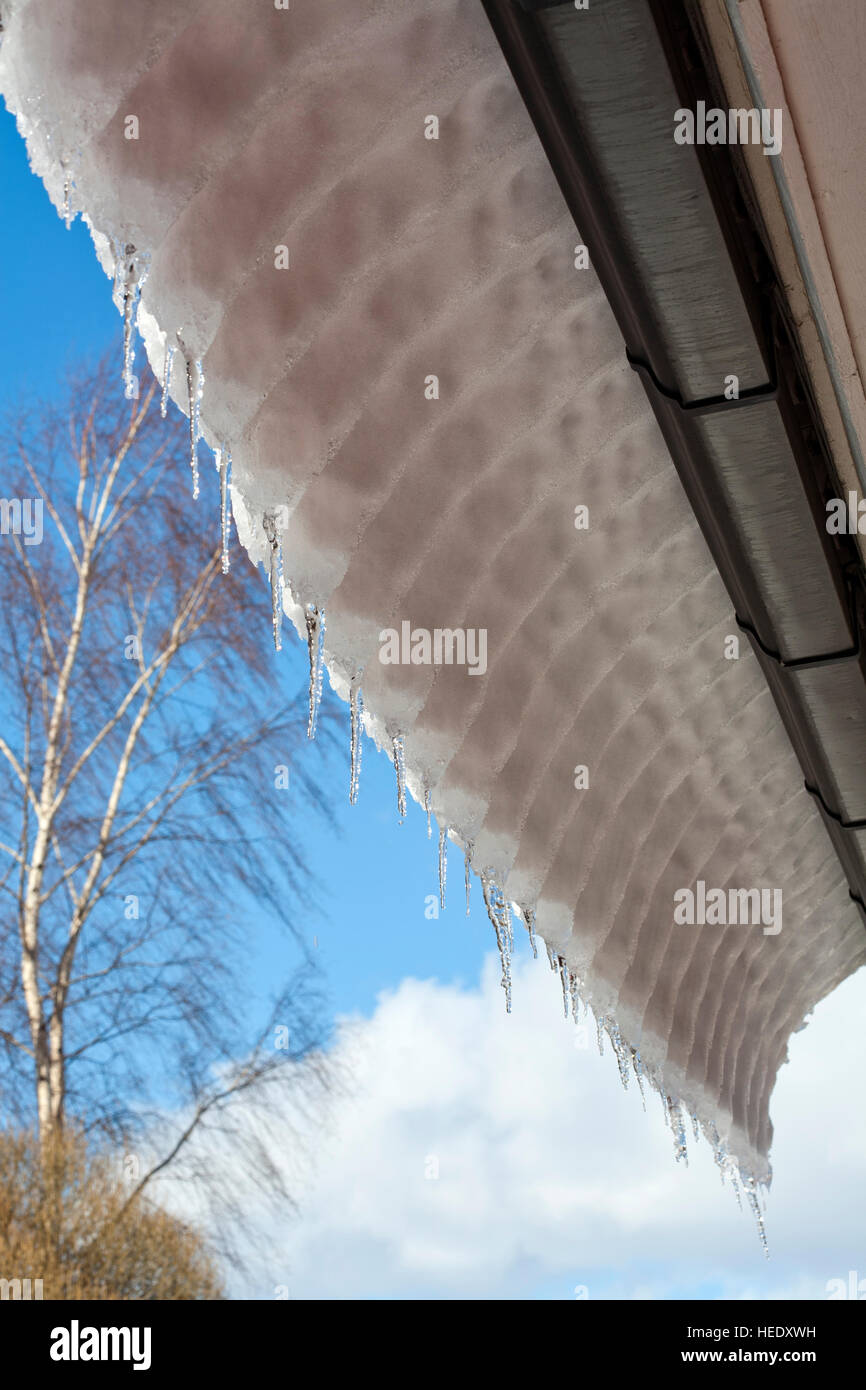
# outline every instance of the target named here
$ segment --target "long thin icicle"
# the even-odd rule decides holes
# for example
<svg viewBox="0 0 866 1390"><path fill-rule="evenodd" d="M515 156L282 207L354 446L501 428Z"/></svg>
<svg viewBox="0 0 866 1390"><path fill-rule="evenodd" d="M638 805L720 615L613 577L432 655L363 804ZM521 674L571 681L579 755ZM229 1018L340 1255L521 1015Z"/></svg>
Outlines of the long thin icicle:
<svg viewBox="0 0 866 1390"><path fill-rule="evenodd" d="M129 398L134 394L134 381L133 368L135 356L135 330L137 318L137 310L142 286L147 275L136 256L136 247L131 243L124 246L120 270L121 298L121 307L123 319L123 365L122 376L125 395Z"/></svg>
<svg viewBox="0 0 866 1390"><path fill-rule="evenodd" d="M309 660L309 713L307 735L308 739L315 739L323 683L325 618L324 611L315 604L307 604L305 612Z"/></svg>
<svg viewBox="0 0 866 1390"><path fill-rule="evenodd" d="M688 1168L687 1137L682 1107L679 1101L673 1100L669 1095L665 1095L664 1100L668 1119L674 1139L675 1157L677 1162L684 1162Z"/></svg>
<svg viewBox="0 0 866 1390"><path fill-rule="evenodd" d="M756 1182L753 1176L749 1176L743 1180L747 1199L751 1208L757 1224L760 1242L765 1258L769 1259L769 1251L764 1220L760 1205L760 1201Z"/></svg>
<svg viewBox="0 0 866 1390"><path fill-rule="evenodd" d="M218 451L218 461L220 496L221 571L224 575L229 573L230 565L229 542L229 526L230 508L228 487L231 464L231 454L229 450L222 448Z"/></svg>
<svg viewBox="0 0 866 1390"><path fill-rule="evenodd" d="M197 452L197 445L200 433L200 409L205 379L201 361L192 362L187 360L186 367L189 407L190 464L193 482L193 498L197 501L199 494L199 478Z"/></svg>
<svg viewBox="0 0 866 1390"><path fill-rule="evenodd" d="M628 1090L630 1070L630 1059L618 1027L613 1018L607 1017L605 1026L607 1034L612 1046L617 1063L621 1082L624 1089Z"/></svg>
<svg viewBox="0 0 866 1390"><path fill-rule="evenodd" d="M481 878L483 896L490 920L494 928L502 969L501 985L506 995L506 1012L511 1013L512 989L509 942L510 928L510 911L501 891L488 871L482 871Z"/></svg>
<svg viewBox="0 0 866 1390"><path fill-rule="evenodd" d="M357 682L353 681L350 688L351 748L351 764L349 801L351 805L357 804L360 782L362 748L361 727L361 721L363 710L363 697L361 689Z"/></svg>
<svg viewBox="0 0 866 1390"><path fill-rule="evenodd" d="M123 322L123 355L122 378L125 393L129 394L134 358L133 314L135 303L135 263L131 258L134 254L135 247L127 244L124 255L122 302Z"/></svg>
<svg viewBox="0 0 866 1390"><path fill-rule="evenodd" d="M579 1020L579 1007L581 1002L580 993L580 982L577 976L569 972L569 989L571 1001L572 1013L573 1021L577 1024Z"/></svg>
<svg viewBox="0 0 866 1390"><path fill-rule="evenodd" d="M728 1161L727 1149L721 1140L715 1125L711 1123L708 1128L708 1136L712 1145L714 1161L719 1169L721 1185L724 1186Z"/></svg>
<svg viewBox="0 0 866 1390"><path fill-rule="evenodd" d="M537 939L535 933L536 910L532 907L522 907L522 914L528 930L531 948L533 953L533 958L537 959L538 955L537 946Z"/></svg>
<svg viewBox="0 0 866 1390"><path fill-rule="evenodd" d="M568 1019L569 1011L570 989L570 977L568 967L564 956L559 956L559 969L562 992L564 1015L565 1019Z"/></svg>
<svg viewBox="0 0 866 1390"><path fill-rule="evenodd" d="M70 174L66 171L64 179L64 198L62 215L66 230L70 230L72 224L73 216L71 208L71 200L72 180Z"/></svg>
<svg viewBox="0 0 866 1390"><path fill-rule="evenodd" d="M511 907L510 901L502 895L502 919L506 943L509 956L513 955L514 949L513 926Z"/></svg>
<svg viewBox="0 0 866 1390"><path fill-rule="evenodd" d="M215 466L218 474L220 497L220 551L222 559L224 549L224 518L223 514L224 496L224 470L223 451L221 447L217 447L215 451Z"/></svg>
<svg viewBox="0 0 866 1390"><path fill-rule="evenodd" d="M639 1053L635 1048L630 1049L633 1069L636 1078L644 1112L646 1112L646 1103L643 1085L643 1077L644 1073L643 1064Z"/></svg>
<svg viewBox="0 0 866 1390"><path fill-rule="evenodd" d="M272 606L272 626L275 651L281 651L281 633L283 609L283 577L281 536L276 527L276 516L271 510L263 514L263 529L269 545L269 569Z"/></svg>
<svg viewBox="0 0 866 1390"><path fill-rule="evenodd" d="M162 418L166 418L170 391L173 361L176 350L176 346L167 342L164 363L163 381L160 405L160 411Z"/></svg>
<svg viewBox="0 0 866 1390"><path fill-rule="evenodd" d="M465 890L466 902L466 915L470 917L471 893L471 860L473 849L473 844L470 840L466 846L464 857Z"/></svg>
<svg viewBox="0 0 866 1390"><path fill-rule="evenodd" d="M439 833L438 856L438 867L439 889L440 909L445 910L445 900L447 869L447 839L448 831L447 827L440 827Z"/></svg>
<svg viewBox="0 0 866 1390"><path fill-rule="evenodd" d="M427 834L428 840L432 838L432 821L431 823L432 809L431 794L429 788L424 788L424 805L427 821Z"/></svg>
<svg viewBox="0 0 866 1390"><path fill-rule="evenodd" d="M402 736L394 735L392 739L393 761L395 769L397 788L397 801L400 824L404 822L406 814L406 790L404 749Z"/></svg>

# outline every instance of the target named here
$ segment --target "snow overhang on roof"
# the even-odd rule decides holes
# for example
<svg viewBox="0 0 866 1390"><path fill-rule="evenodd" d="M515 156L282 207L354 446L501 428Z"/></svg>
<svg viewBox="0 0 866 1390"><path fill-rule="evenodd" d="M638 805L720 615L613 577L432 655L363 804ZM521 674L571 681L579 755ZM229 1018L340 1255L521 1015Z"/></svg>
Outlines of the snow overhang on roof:
<svg viewBox="0 0 866 1390"><path fill-rule="evenodd" d="M453 0L358 0L280 9L228 0L156 0L120 9L112 0L4 0L0 84L56 206L85 215L120 304L135 305L148 358L160 378L175 353L169 392L184 412L195 399L203 438L232 461L231 498L239 536L252 557L277 573L272 544L283 553L286 611L343 698L363 689L365 725L482 875L506 970L511 902L533 919L569 994L574 981L609 1033L623 1073L637 1069L702 1123L721 1163L768 1180L769 1096L792 1029L866 954L863 926L759 664L742 636L715 559L735 537L747 602L738 615L791 659L847 645L835 568L809 514L774 369L717 219L697 152L666 137L658 112L680 105L648 8L595 0L588 11L521 16L505 3L487 6L507 51L518 20L556 34L579 72L582 53L631 75L631 105L610 103L590 64L567 97L593 134L582 153L605 168L605 207L586 200L580 237L482 7ZM383 663L383 630L457 630L487 645L471 665ZM711 552L689 502L699 500L687 469L710 459L721 464L712 499L728 517ZM763 889L767 911L751 925L678 922L716 888L735 906ZM685 404L719 396L731 371L756 398L734 410L682 416L658 388ZM625 349L612 302L638 357L689 495ZM771 543L767 505L790 530L794 565ZM745 453L767 465L748 485L737 465ZM618 260L604 227L629 243L630 258ZM635 221L645 197L657 228ZM784 584L803 598L795 622Z"/></svg>

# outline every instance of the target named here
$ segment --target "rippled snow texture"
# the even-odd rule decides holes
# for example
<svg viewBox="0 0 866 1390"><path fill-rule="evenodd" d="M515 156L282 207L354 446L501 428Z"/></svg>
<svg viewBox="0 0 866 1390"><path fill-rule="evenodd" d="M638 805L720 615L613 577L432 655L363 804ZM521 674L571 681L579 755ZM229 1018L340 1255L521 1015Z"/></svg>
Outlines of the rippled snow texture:
<svg viewBox="0 0 866 1390"><path fill-rule="evenodd" d="M337 691L362 684L365 722L420 802L429 787L434 814L495 888L497 921L514 901L583 986L623 1058L684 1104L759 1179L768 1174L769 1095L790 1034L819 998L864 960L864 932L754 659L724 660L733 615L593 271L573 268L577 235L477 0L344 0L275 9L259 0L158 0L119 6L116 0L6 0L0 82L58 210L86 211L105 270L115 274L113 246L134 247L148 269L138 322L159 378L173 355L170 396L188 412L189 378L207 381L196 409L204 439L232 454L231 499L242 543L270 571L265 514L283 520L278 589L303 640L327 612L324 658ZM675 927L672 894L701 879L711 886L782 887L785 925L775 938L754 927ZM489 671L380 664L378 633L407 619L416 627L486 628ZM575 767L589 767L589 788L575 790ZM589 507L589 530L573 525L579 504ZM429 115L439 117L439 140L424 138ZM188 479L178 479L178 505L188 505ZM138 117L139 139L125 139L129 116ZM680 1108L674 1137L685 1142Z"/></svg>

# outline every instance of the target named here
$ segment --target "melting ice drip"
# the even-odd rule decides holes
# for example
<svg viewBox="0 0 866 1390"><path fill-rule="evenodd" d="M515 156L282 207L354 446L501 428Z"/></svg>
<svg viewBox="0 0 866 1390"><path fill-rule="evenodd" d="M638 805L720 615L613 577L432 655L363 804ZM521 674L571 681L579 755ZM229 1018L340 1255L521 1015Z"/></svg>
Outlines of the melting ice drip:
<svg viewBox="0 0 866 1390"><path fill-rule="evenodd" d="M397 787L397 802L400 824L404 823L406 815L406 779L403 737L399 735L392 735L392 753L395 770Z"/></svg>
<svg viewBox="0 0 866 1390"><path fill-rule="evenodd" d="M61 215L65 224L66 230L70 230L75 215L72 210L71 199L74 181L70 172L66 167L64 163L63 207Z"/></svg>
<svg viewBox="0 0 866 1390"><path fill-rule="evenodd" d="M466 900L466 915L470 916L471 890L471 862L474 846L473 841L468 841L466 845L464 856L465 894Z"/></svg>
<svg viewBox="0 0 866 1390"><path fill-rule="evenodd" d="M558 972L560 979L563 1003L564 1017L567 1021L569 1014L570 988L570 976L566 962L564 957L558 956Z"/></svg>
<svg viewBox="0 0 866 1390"><path fill-rule="evenodd" d="M324 611L314 604L307 604L305 614L309 659L309 713L307 735L309 739L315 739L323 683L325 618Z"/></svg>
<svg viewBox="0 0 866 1390"><path fill-rule="evenodd" d="M534 908L530 906L522 906L520 911L528 931L530 944L533 954L533 959L537 959L538 955L537 946L537 940L535 932L535 925L536 913Z"/></svg>
<svg viewBox="0 0 866 1390"><path fill-rule="evenodd" d="M446 910L447 859L449 828L446 824L439 827L437 850L438 887L440 910ZM466 899L466 915L470 914L471 875L470 866L472 850L472 843L468 841L464 854L464 872ZM432 803L430 789L424 789L424 806L427 817L428 838L432 838ZM395 766L398 778L398 799L401 779L405 779L405 773L397 764L397 740L395 740ZM399 739L401 761L402 759L402 739ZM405 799L402 804L405 814Z"/></svg>
<svg viewBox="0 0 866 1390"><path fill-rule="evenodd" d="M125 396L129 399L137 396L137 386L133 371L135 355L135 333L138 309L142 287L147 277L149 258L139 254L134 244L128 242L121 246L118 242L115 246L115 269L113 297L121 312L123 321L123 342L122 377Z"/></svg>
<svg viewBox="0 0 866 1390"><path fill-rule="evenodd" d="M747 1198L758 1227L759 1237L765 1257L769 1259L769 1250L757 1182L753 1175L747 1175L743 1180Z"/></svg>
<svg viewBox="0 0 866 1390"><path fill-rule="evenodd" d="M714 1125L709 1125L707 1132L713 1147L714 1160L719 1168L721 1181L724 1186L726 1178L730 1180L739 1206L742 1208L740 1185L741 1182L758 1228L759 1237L765 1257L769 1259L769 1252L758 1184L753 1174L742 1174L734 1157L730 1155L726 1145L722 1142Z"/></svg>
<svg viewBox="0 0 866 1390"><path fill-rule="evenodd" d="M272 611L272 628L275 650L280 652L282 644L281 639L284 585L281 535L277 528L277 517L274 511L268 510L263 515L262 525L269 547L269 571Z"/></svg>
<svg viewBox="0 0 866 1390"><path fill-rule="evenodd" d="M671 1130L674 1140L675 1157L677 1162L684 1162L688 1168L688 1154L686 1129L682 1106L678 1100L674 1100L669 1094L662 1093L662 1101L666 1120Z"/></svg>
<svg viewBox="0 0 866 1390"><path fill-rule="evenodd" d="M501 985L506 995L506 1011L510 1014L512 999L511 956L513 949L513 936L510 906L489 870L482 870L480 877L485 905L495 932L502 970Z"/></svg>
<svg viewBox="0 0 866 1390"><path fill-rule="evenodd" d="M638 1087L644 1112L646 1112L646 1103L643 1085L644 1070L639 1052L633 1048L629 1048L629 1050L632 1066Z"/></svg>
<svg viewBox="0 0 866 1390"><path fill-rule="evenodd" d="M160 407L161 418L166 418L168 401L170 394L173 361L177 347L167 341L164 361L163 380Z"/></svg>
<svg viewBox="0 0 866 1390"><path fill-rule="evenodd" d="M229 573L230 566L229 545L229 526L230 510L228 486L231 467L231 452L227 449L221 446L216 453L216 464L219 476L220 508L220 533L221 571L224 575Z"/></svg>
<svg viewBox="0 0 866 1390"><path fill-rule="evenodd" d="M193 498L197 501L199 494L199 478L197 452L197 445L200 434L200 412L205 380L202 364L198 359L194 362L187 360L186 367L189 407L190 466L193 480Z"/></svg>
<svg viewBox="0 0 866 1390"><path fill-rule="evenodd" d="M440 909L445 910L445 900L447 869L447 845L448 827L440 827L438 847L438 872Z"/></svg>
<svg viewBox="0 0 866 1390"><path fill-rule="evenodd" d="M616 1059L621 1082L624 1090L628 1090L629 1080L631 1071L630 1062L630 1052L623 1041L618 1027L612 1018L607 1018L605 1028Z"/></svg>
<svg viewBox="0 0 866 1390"><path fill-rule="evenodd" d="M353 680L350 689L351 755L350 787L349 800L351 805L357 804L359 794L362 752L362 738L363 694L357 680Z"/></svg>

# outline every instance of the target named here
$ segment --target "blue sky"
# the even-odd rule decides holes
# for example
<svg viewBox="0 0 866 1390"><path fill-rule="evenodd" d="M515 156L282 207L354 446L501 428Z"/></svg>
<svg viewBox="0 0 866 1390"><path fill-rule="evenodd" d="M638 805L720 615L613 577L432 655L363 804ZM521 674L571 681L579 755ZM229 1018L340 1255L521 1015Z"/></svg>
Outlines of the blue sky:
<svg viewBox="0 0 866 1390"><path fill-rule="evenodd" d="M348 807L348 712L343 708L345 748L331 758L315 743L300 753L332 793L337 833L306 836L320 909L302 926L315 939L348 1086L311 1125L311 1162L300 1218L271 1229L272 1247L253 1291L260 1298L285 1282L296 1297L509 1297L568 1300L584 1285L593 1297L823 1297L826 1282L855 1270L866 1280L866 1227L861 1185L866 1133L862 1112L864 982L861 973L816 1011L815 1023L795 1038L774 1099L776 1179L767 1217L774 1260L763 1261L751 1221L722 1188L705 1145L686 1171L676 1165L655 1097L644 1116L637 1095L620 1092L615 1065L561 1021L556 980L519 945L513 1017L506 1019L491 957L492 935L475 885L470 918L464 914L462 856L451 848L448 909L434 921L424 915L437 886L436 836L428 841L424 813L411 803L406 823L398 825L393 765L366 742L359 805ZM11 116L0 112L0 305L0 410L52 396L71 361L120 345L118 315L85 227L78 221L67 231L29 167ZM267 921L249 921L257 945L254 990L265 1000L281 954ZM306 681L306 650L289 635L278 657L287 689L299 690ZM424 1181L430 1155L442 1161L437 1182ZM268 597L263 586L262 643L269 644Z"/></svg>

